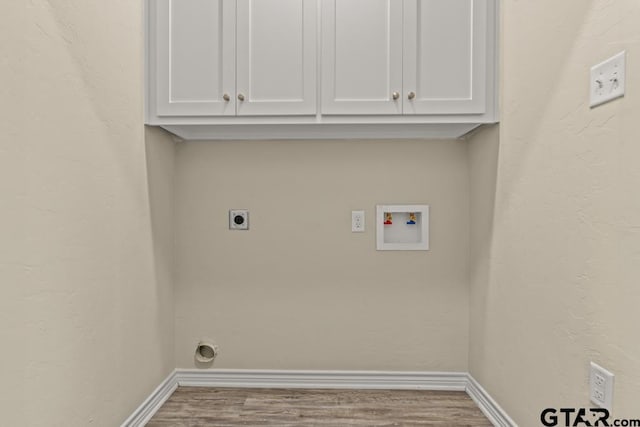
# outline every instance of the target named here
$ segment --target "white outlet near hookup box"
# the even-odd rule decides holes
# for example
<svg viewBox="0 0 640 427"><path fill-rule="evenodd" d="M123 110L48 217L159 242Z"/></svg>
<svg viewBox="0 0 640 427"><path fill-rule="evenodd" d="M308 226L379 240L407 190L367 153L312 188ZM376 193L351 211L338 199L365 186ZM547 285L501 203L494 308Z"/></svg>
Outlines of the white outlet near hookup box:
<svg viewBox="0 0 640 427"><path fill-rule="evenodd" d="M611 410L612 408L614 381L614 374L591 361L590 368L590 400L598 406Z"/></svg>

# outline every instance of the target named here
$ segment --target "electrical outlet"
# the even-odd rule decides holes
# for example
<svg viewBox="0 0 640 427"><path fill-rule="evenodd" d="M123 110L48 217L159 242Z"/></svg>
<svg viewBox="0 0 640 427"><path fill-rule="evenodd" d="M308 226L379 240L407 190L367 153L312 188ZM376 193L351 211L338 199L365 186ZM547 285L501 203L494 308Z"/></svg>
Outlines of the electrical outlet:
<svg viewBox="0 0 640 427"><path fill-rule="evenodd" d="M229 211L229 229L234 230L249 230L249 211L245 209L236 209Z"/></svg>
<svg viewBox="0 0 640 427"><path fill-rule="evenodd" d="M595 373L594 378L595 385L602 388L603 387L604 387L606 383L606 379L599 373Z"/></svg>
<svg viewBox="0 0 640 427"><path fill-rule="evenodd" d="M352 232L364 232L365 230L365 211L360 210L362 211L352 211Z"/></svg>
<svg viewBox="0 0 640 427"><path fill-rule="evenodd" d="M613 374L595 363L591 362L590 367L590 398L592 402L601 407L611 410L612 406L614 382L614 374Z"/></svg>
<svg viewBox="0 0 640 427"><path fill-rule="evenodd" d="M602 404L605 400L605 396L604 392L598 389L594 389L594 392L592 397L595 399L596 403Z"/></svg>

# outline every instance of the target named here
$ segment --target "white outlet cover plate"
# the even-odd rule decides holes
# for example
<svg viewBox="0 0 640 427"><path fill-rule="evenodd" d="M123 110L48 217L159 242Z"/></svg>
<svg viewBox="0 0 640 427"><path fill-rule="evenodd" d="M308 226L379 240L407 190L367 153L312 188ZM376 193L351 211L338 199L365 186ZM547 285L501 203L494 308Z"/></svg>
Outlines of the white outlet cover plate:
<svg viewBox="0 0 640 427"><path fill-rule="evenodd" d="M359 210L357 211L352 211L352 232L364 232L365 230L365 211L363 210Z"/></svg>
<svg viewBox="0 0 640 427"><path fill-rule="evenodd" d="M590 401L599 406L611 410L612 408L614 381L614 374L591 361L590 368Z"/></svg>
<svg viewBox="0 0 640 427"><path fill-rule="evenodd" d="M595 107L602 104L623 96L625 92L625 85L626 51L622 51L616 55L592 67L590 75L590 106Z"/></svg>

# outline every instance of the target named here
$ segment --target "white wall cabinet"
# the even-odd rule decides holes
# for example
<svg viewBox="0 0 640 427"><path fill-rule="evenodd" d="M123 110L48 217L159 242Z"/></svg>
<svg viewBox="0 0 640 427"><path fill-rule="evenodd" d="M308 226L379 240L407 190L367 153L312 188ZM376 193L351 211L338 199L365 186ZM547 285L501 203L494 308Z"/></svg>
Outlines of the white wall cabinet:
<svg viewBox="0 0 640 427"><path fill-rule="evenodd" d="M486 109L487 43L487 25L488 19L487 0L404 0L404 54L403 79L405 95L403 99L404 114L473 114L484 113Z"/></svg>
<svg viewBox="0 0 640 427"><path fill-rule="evenodd" d="M150 3L157 18L155 35L156 41L157 116L200 116L235 115L235 100L226 101L224 95L235 93L235 55L236 9L234 0L155 0Z"/></svg>
<svg viewBox="0 0 640 427"><path fill-rule="evenodd" d="M156 60L157 116L179 116L287 115L316 114L317 0L156 0L150 5L155 16Z"/></svg>
<svg viewBox="0 0 640 427"><path fill-rule="evenodd" d="M389 138L396 137L457 137L482 124L497 122L496 70L497 0L148 0L146 124L161 126L186 139L344 138L357 137Z"/></svg>
<svg viewBox="0 0 640 427"><path fill-rule="evenodd" d="M458 114L481 113L485 111L487 36L487 0L323 0L322 27L323 53L322 57L323 85L322 114Z"/></svg>
<svg viewBox="0 0 640 427"><path fill-rule="evenodd" d="M237 115L311 115L316 113L317 37L317 0L237 0L237 96L245 99L237 104Z"/></svg>
<svg viewBox="0 0 640 427"><path fill-rule="evenodd" d="M321 110L323 114L402 114L403 68L403 7L402 0L322 0L322 103Z"/></svg>

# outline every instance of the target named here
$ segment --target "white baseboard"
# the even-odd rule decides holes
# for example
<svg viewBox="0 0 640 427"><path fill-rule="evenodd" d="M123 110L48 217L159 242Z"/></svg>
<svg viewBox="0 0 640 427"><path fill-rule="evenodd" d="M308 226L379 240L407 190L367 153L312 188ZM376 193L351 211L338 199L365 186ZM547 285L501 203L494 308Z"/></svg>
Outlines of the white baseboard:
<svg viewBox="0 0 640 427"><path fill-rule="evenodd" d="M316 389L320 388L365 389L388 389L465 391L467 383L467 374L455 372L396 372L374 371L307 371L273 370L197 370L177 369L176 373L177 383L182 386L261 388L305 388Z"/></svg>
<svg viewBox="0 0 640 427"><path fill-rule="evenodd" d="M210 370L176 369L120 427L142 427L147 423L178 386L205 387L270 388L346 389L378 389L456 391L465 391L474 401L495 427L518 427L515 423L476 381L470 374L461 372L398 372L376 371L304 371L282 370L230 370L216 369Z"/></svg>
<svg viewBox="0 0 640 427"><path fill-rule="evenodd" d="M124 421L121 427L143 427L148 422L178 387L178 383L176 380L176 373L174 370L151 394L134 412L128 419Z"/></svg>
<svg viewBox="0 0 640 427"><path fill-rule="evenodd" d="M471 398L478 406L495 427L517 427L517 425L500 406L474 378L468 373L468 383L466 391Z"/></svg>

